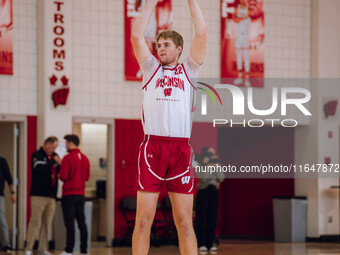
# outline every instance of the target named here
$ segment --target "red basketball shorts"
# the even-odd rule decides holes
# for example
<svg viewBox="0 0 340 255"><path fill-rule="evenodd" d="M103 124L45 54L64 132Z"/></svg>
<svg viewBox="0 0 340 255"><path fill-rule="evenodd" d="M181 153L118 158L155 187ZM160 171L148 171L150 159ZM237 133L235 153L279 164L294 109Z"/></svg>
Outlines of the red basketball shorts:
<svg viewBox="0 0 340 255"><path fill-rule="evenodd" d="M172 192L188 194L194 194L193 184L194 186L194 179L192 173L191 163L192 157L192 152L189 140L188 138L179 138L145 135L144 140L139 149L138 166L138 171L136 183L138 190L154 192L158 192L162 190L162 185L165 184L167 188L168 192Z"/></svg>

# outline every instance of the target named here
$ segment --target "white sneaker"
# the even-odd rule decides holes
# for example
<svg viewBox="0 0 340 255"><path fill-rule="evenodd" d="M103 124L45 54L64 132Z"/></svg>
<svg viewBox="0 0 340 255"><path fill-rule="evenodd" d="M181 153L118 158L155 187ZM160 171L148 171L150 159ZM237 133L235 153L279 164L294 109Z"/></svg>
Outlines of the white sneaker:
<svg viewBox="0 0 340 255"><path fill-rule="evenodd" d="M47 251L45 251L40 254L42 255L52 255L54 254Z"/></svg>
<svg viewBox="0 0 340 255"><path fill-rule="evenodd" d="M218 249L216 246L212 246L209 250L210 253L215 253L219 250Z"/></svg>
<svg viewBox="0 0 340 255"><path fill-rule="evenodd" d="M64 251L58 255L72 255L72 253L68 253L65 251Z"/></svg>
<svg viewBox="0 0 340 255"><path fill-rule="evenodd" d="M28 250L26 252L25 250L25 255L32 255L33 254L32 251Z"/></svg>
<svg viewBox="0 0 340 255"><path fill-rule="evenodd" d="M208 250L206 246L202 246L198 248L199 253L206 253Z"/></svg>

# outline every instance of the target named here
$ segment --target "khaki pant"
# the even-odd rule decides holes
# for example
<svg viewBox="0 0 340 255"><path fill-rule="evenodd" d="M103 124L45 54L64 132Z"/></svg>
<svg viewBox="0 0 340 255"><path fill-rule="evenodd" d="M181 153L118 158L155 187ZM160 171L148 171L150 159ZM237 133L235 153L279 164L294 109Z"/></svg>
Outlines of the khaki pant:
<svg viewBox="0 0 340 255"><path fill-rule="evenodd" d="M40 230L39 244L38 251L43 252L48 250L48 230L51 223L53 219L55 210L56 202L54 198L45 197L37 196L31 196L31 216L28 229L26 250L32 250L36 239Z"/></svg>
<svg viewBox="0 0 340 255"><path fill-rule="evenodd" d="M9 235L6 218L5 211L5 200L4 196L0 196L0 248L3 248L7 246L10 246L9 239Z"/></svg>

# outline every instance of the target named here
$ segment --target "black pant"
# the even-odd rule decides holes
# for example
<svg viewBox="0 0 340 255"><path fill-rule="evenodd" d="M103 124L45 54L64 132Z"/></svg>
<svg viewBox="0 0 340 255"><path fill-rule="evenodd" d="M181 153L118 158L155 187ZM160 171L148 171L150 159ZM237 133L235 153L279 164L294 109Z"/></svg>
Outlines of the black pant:
<svg viewBox="0 0 340 255"><path fill-rule="evenodd" d="M215 186L211 185L206 188L207 189L198 190L196 201L196 229L197 235L198 247L205 246L209 249L212 247L215 236L218 212L219 196L218 190Z"/></svg>
<svg viewBox="0 0 340 255"><path fill-rule="evenodd" d="M68 253L72 253L73 251L75 239L75 226L74 221L77 220L78 226L80 233L81 242L80 247L81 253L87 253L87 243L88 235L84 212L85 197L82 195L71 195L62 197L62 208L65 226L67 230L66 239L67 240L66 245L65 251Z"/></svg>

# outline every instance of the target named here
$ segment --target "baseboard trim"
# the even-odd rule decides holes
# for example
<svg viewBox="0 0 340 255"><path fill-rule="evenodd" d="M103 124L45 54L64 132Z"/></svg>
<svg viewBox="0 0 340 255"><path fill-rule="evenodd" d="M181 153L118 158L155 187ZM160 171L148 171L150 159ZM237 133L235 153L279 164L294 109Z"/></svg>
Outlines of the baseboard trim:
<svg viewBox="0 0 340 255"><path fill-rule="evenodd" d="M100 242L106 241L106 237L104 236L97 236L97 241Z"/></svg>
<svg viewBox="0 0 340 255"><path fill-rule="evenodd" d="M219 235L218 238L222 240L248 240L265 241L273 241L275 240L271 237L255 236L241 236L225 235Z"/></svg>
<svg viewBox="0 0 340 255"><path fill-rule="evenodd" d="M264 241L275 241L274 238L268 237L248 236L235 236L225 235L221 235L217 237L222 240L245 240ZM306 242L319 242L323 243L334 242L340 242L340 235L322 235L319 237L306 237Z"/></svg>
<svg viewBox="0 0 340 255"><path fill-rule="evenodd" d="M306 238L306 242L326 242L324 243L331 242L339 242L340 240L340 235L322 235L319 237L308 237Z"/></svg>

